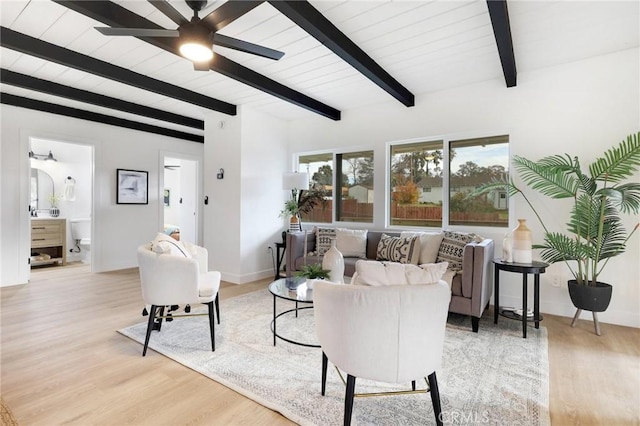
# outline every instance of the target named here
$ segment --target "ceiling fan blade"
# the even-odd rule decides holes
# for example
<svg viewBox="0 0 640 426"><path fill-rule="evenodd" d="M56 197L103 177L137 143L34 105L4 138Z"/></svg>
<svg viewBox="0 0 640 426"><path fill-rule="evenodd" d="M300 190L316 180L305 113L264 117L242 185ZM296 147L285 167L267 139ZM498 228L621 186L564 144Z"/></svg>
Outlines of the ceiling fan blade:
<svg viewBox="0 0 640 426"><path fill-rule="evenodd" d="M284 52L279 51L231 37L223 35L219 33L214 33L214 45L225 47L249 53L270 59L279 60L284 54Z"/></svg>
<svg viewBox="0 0 640 426"><path fill-rule="evenodd" d="M189 21L181 15L176 9L165 0L148 0L153 6L179 26Z"/></svg>
<svg viewBox="0 0 640 426"><path fill-rule="evenodd" d="M208 61L204 62L197 62L193 61L194 70L197 71L209 71L210 69L210 65Z"/></svg>
<svg viewBox="0 0 640 426"><path fill-rule="evenodd" d="M201 20L207 27L213 31L218 31L238 18L247 13L259 5L263 3L263 1L256 1L244 0L242 1L228 1L217 8L207 15L201 18Z"/></svg>
<svg viewBox="0 0 640 426"><path fill-rule="evenodd" d="M123 28L101 27L95 27L95 29L105 35L112 36L123 36L146 37L178 37L179 34L178 30L156 29L130 28Z"/></svg>

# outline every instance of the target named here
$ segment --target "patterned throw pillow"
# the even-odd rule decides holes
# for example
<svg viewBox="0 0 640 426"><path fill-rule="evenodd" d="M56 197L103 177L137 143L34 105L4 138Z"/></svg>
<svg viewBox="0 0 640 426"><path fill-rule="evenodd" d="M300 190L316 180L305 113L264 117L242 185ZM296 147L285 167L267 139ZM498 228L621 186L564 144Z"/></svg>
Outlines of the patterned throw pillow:
<svg viewBox="0 0 640 426"><path fill-rule="evenodd" d="M409 237L395 237L382 234L380 241L377 247L376 260L383 261L391 261L393 262L417 264L419 259L420 245L419 236Z"/></svg>
<svg viewBox="0 0 640 426"><path fill-rule="evenodd" d="M316 256L323 256L331 247L331 240L336 238L336 230L333 228L325 228L318 227L316 230Z"/></svg>
<svg viewBox="0 0 640 426"><path fill-rule="evenodd" d="M444 231L444 237L440 246L436 262L448 262L449 266L448 269L454 271L462 271L462 265L465 245L471 242L477 241L481 241L481 238L475 234L464 233L449 231Z"/></svg>

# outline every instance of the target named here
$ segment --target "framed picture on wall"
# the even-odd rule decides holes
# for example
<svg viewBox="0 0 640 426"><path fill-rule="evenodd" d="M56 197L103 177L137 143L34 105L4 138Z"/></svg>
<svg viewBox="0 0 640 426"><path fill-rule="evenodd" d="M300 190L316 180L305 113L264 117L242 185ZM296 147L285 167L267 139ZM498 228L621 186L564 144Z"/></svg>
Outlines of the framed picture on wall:
<svg viewBox="0 0 640 426"><path fill-rule="evenodd" d="M164 205L166 206L170 206L170 189L164 189Z"/></svg>
<svg viewBox="0 0 640 426"><path fill-rule="evenodd" d="M144 171L121 169L117 169L117 204L148 204L148 172Z"/></svg>

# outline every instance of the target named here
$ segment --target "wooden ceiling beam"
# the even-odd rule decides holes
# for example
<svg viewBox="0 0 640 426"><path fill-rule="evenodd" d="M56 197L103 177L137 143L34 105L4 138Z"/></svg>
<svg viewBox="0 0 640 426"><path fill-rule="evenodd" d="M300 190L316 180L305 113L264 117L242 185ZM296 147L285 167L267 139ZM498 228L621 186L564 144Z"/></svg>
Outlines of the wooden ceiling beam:
<svg viewBox="0 0 640 426"><path fill-rule="evenodd" d="M162 135L199 143L204 143L204 136L189 133L144 123L84 110L14 95L5 93L0 93L0 103L13 106L65 116L120 127Z"/></svg>
<svg viewBox="0 0 640 426"><path fill-rule="evenodd" d="M204 121L142 105L64 85L50 81L15 72L2 68L0 71L0 82L17 87L32 90L81 102L130 113L154 119L202 130L204 129Z"/></svg>
<svg viewBox="0 0 640 426"><path fill-rule="evenodd" d="M29 36L4 27L0 27L0 45L7 48L32 56L73 68L89 73L176 99L205 108L236 116L236 106L232 104L191 91L126 69L62 47Z"/></svg>
<svg viewBox="0 0 640 426"><path fill-rule="evenodd" d="M415 105L415 96L387 72L323 15L308 2L299 0L290 1L278 0L269 0L270 4L275 8L357 70L366 77L406 106L410 107Z"/></svg>
<svg viewBox="0 0 640 426"><path fill-rule="evenodd" d="M298 106L336 121L340 119L341 115L340 111L271 79L216 53L213 60L209 64L212 71L218 72L228 77ZM112 27L121 28L141 28L158 29L162 27L110 1L54 0L54 1L75 11ZM249 10L263 2L250 1L244 6L245 1L238 2L234 1L221 12L224 26L240 15L242 11ZM141 40L179 56L179 39L166 37L136 37ZM205 20L206 24L212 31L216 29L210 20Z"/></svg>
<svg viewBox="0 0 640 426"><path fill-rule="evenodd" d="M507 0L487 0L488 9L492 25L505 80L507 87L514 87L517 83L517 72L511 32L507 4Z"/></svg>

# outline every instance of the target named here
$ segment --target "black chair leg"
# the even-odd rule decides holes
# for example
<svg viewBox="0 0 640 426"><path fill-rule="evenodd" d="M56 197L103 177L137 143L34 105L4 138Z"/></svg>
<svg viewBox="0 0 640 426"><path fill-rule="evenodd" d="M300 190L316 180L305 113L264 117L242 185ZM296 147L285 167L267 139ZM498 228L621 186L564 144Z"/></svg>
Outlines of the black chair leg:
<svg viewBox="0 0 640 426"><path fill-rule="evenodd" d="M326 385L327 370L328 364L328 359L325 353L323 351L322 354L322 372L321 391L321 395L325 397Z"/></svg>
<svg viewBox="0 0 640 426"><path fill-rule="evenodd" d="M219 294L216 294L215 303L216 312L217 320L218 324L220 324L220 320L219 303Z"/></svg>
<svg viewBox="0 0 640 426"><path fill-rule="evenodd" d="M347 375L347 380L345 398L344 422L344 426L350 426L351 422L352 413L354 397L355 385L356 377L349 375Z"/></svg>
<svg viewBox="0 0 640 426"><path fill-rule="evenodd" d="M442 412L440 398L437 381L436 373L434 372L428 376L428 379L433 408L436 421L437 426L443 426L442 417Z"/></svg>
<svg viewBox="0 0 640 426"><path fill-rule="evenodd" d="M148 324L142 356L144 357L145 356L147 351L148 345L150 339L151 331L155 328L154 325L155 314L157 306L153 305L152 305L150 309Z"/></svg>
<svg viewBox="0 0 640 426"><path fill-rule="evenodd" d="M163 306L158 307L156 306L157 309L159 309L158 315L159 317L157 322L155 322L154 327L155 330L160 331L161 329L162 324L163 320L164 312L165 307ZM151 314L152 317L155 317L153 316L155 315Z"/></svg>
<svg viewBox="0 0 640 426"><path fill-rule="evenodd" d="M412 381L412 391L415 391L416 389L416 381L414 381L416 380Z"/></svg>
<svg viewBox="0 0 640 426"><path fill-rule="evenodd" d="M212 351L215 351L215 328L214 307L214 302L209 302L208 304L207 302L208 309L208 313L210 330L212 347Z"/></svg>

